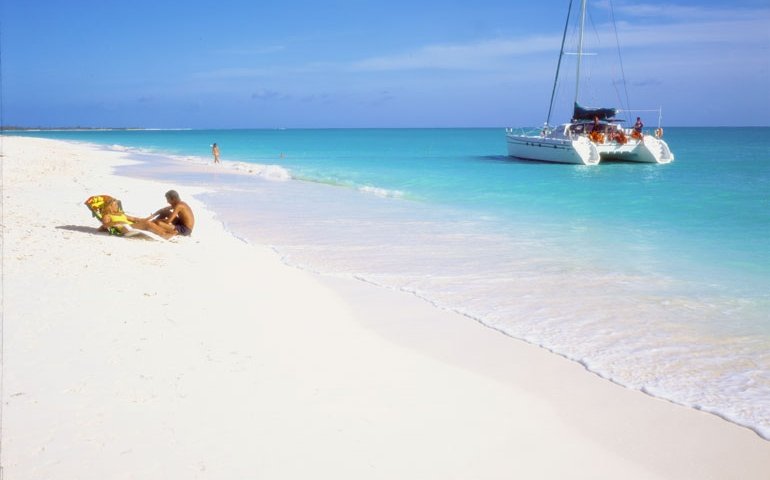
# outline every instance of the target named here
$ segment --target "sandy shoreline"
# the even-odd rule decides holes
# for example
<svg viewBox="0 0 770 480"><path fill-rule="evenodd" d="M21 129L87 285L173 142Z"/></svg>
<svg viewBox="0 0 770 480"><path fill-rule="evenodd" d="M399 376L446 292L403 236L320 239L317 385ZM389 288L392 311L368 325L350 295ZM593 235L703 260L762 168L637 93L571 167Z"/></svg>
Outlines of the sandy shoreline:
<svg viewBox="0 0 770 480"><path fill-rule="evenodd" d="M127 154L49 140L3 137L3 412L1 461L4 479L72 478L396 478L400 479L585 478L765 478L770 468L770 444L754 433L709 414L681 407L611 384L560 357L509 338L458 315L440 311L414 297L349 280L320 278L284 265L269 248L242 243L227 233L195 195L201 188L115 176L111 167L131 161ZM121 198L128 213L145 216L164 204L163 192L174 187L197 213L195 236L166 243L101 235L82 203L89 195L105 193Z"/></svg>

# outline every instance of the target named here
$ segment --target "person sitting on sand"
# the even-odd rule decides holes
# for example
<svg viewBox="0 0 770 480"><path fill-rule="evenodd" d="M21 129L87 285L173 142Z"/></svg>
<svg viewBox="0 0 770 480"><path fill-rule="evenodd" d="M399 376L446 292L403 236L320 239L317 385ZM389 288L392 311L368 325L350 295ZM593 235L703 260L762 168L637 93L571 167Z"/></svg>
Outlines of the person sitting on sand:
<svg viewBox="0 0 770 480"><path fill-rule="evenodd" d="M169 238L174 235L191 236L195 221L192 210L189 205L181 200L179 194L174 190L170 190L164 194L169 205L160 209L147 218L152 224L158 227L165 233L161 234Z"/></svg>

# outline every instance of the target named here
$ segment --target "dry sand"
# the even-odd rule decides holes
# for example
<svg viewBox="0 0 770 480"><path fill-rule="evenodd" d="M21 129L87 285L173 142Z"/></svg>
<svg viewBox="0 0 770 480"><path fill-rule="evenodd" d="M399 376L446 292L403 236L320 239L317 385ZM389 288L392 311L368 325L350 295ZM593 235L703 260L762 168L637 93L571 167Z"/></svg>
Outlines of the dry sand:
<svg viewBox="0 0 770 480"><path fill-rule="evenodd" d="M439 310L414 297L351 280L322 278L287 266L267 247L246 244L228 234L196 197L197 188L115 176L111 167L131 161L128 155L91 146L38 139L2 137L3 254L2 451L3 480L42 479L399 479L767 479L770 474L770 441L712 415L675 405L617 386L558 356L510 338L453 313ZM128 213L144 217L164 204L163 193L174 187L197 213L195 236L169 242L113 237L100 233L82 202L93 193L120 197Z"/></svg>

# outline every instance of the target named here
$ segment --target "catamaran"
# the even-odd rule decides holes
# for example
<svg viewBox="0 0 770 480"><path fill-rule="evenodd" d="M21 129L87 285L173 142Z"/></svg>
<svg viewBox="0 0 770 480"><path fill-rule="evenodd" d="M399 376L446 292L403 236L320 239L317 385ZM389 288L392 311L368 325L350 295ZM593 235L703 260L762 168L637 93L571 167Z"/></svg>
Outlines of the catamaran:
<svg viewBox="0 0 770 480"><path fill-rule="evenodd" d="M522 159L536 161L574 164L595 165L604 160L613 160L649 163L670 163L675 157L662 137L664 131L658 126L653 134L645 133L641 128L623 128L615 117L619 110L615 108L585 108L579 104L581 65L584 54L583 43L587 0L581 0L579 29L577 51L577 70L573 114L570 122L557 127L551 127L550 122L562 60L565 54L564 48L573 2L570 0L568 12L547 119L541 131L535 134L517 133L511 128L506 129L508 155Z"/></svg>

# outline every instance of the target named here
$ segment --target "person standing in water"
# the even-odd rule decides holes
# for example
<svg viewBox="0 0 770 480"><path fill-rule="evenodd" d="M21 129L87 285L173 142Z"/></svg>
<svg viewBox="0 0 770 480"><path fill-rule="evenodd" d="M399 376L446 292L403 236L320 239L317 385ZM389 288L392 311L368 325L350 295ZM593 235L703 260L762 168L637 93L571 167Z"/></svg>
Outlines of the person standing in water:
<svg viewBox="0 0 770 480"><path fill-rule="evenodd" d="M214 162L215 164L220 163L220 159L219 158L220 154L219 149L217 143L213 143L212 148L212 153L214 158Z"/></svg>

